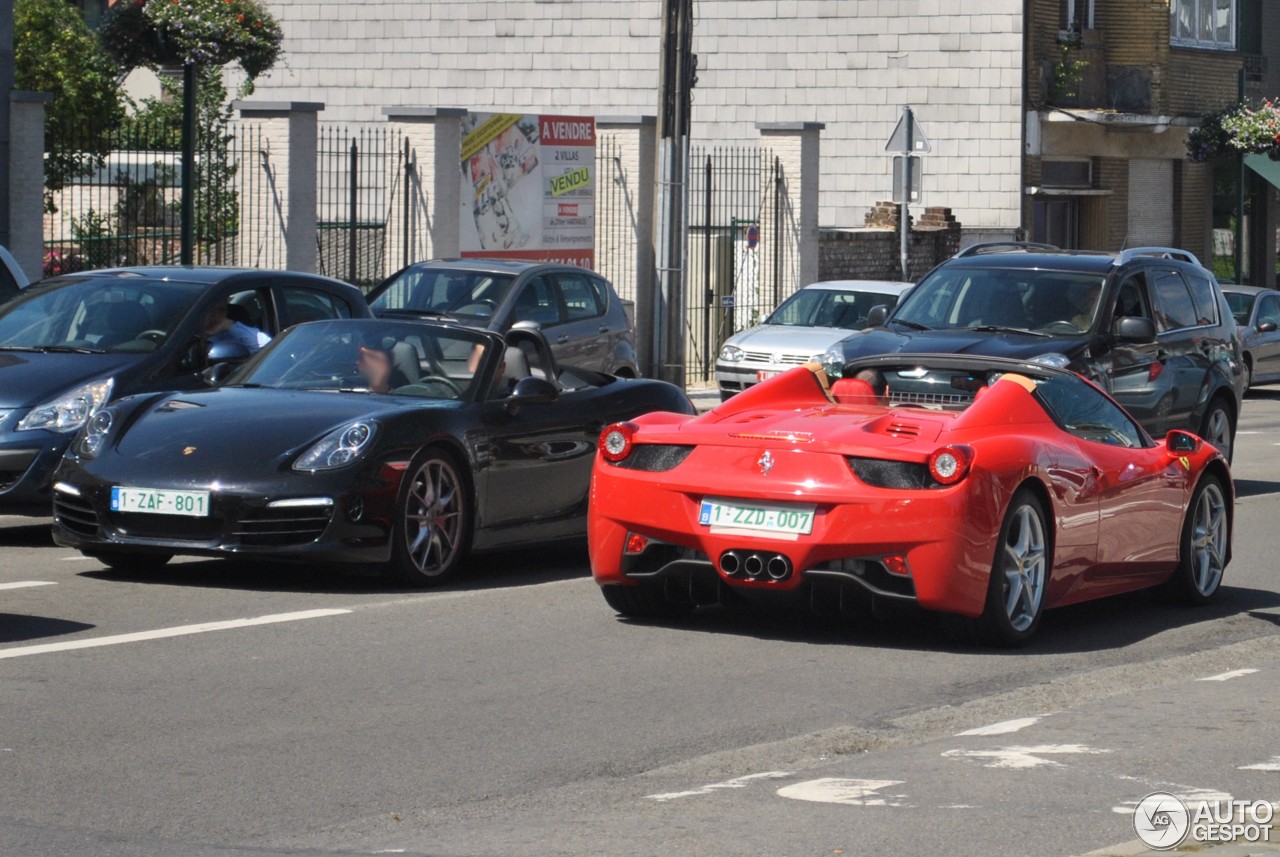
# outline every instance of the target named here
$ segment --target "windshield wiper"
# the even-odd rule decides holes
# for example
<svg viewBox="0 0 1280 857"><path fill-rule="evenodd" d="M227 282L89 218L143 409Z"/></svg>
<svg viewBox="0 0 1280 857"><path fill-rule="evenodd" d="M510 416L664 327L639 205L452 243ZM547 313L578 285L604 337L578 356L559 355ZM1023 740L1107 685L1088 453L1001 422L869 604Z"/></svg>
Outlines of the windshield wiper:
<svg viewBox="0 0 1280 857"><path fill-rule="evenodd" d="M104 349L82 346L60 345L22 346L12 345L0 346L0 350L42 353L106 353Z"/></svg>
<svg viewBox="0 0 1280 857"><path fill-rule="evenodd" d="M1035 336L1040 337L1049 337L1050 334L1045 333L1022 328L1001 326L997 325L979 325L981 326L970 327L965 329L976 331L985 332L1001 332Z"/></svg>
<svg viewBox="0 0 1280 857"><path fill-rule="evenodd" d="M904 319L898 319L889 319L887 323L899 324L919 331L927 331L932 329L922 324L912 321Z"/></svg>

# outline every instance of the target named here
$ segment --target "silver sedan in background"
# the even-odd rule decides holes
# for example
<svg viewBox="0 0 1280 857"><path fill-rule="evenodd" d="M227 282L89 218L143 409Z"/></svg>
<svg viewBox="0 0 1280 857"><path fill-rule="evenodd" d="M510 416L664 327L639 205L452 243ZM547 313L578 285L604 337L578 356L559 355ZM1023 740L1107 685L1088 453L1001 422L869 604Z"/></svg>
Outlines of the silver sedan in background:
<svg viewBox="0 0 1280 857"><path fill-rule="evenodd" d="M1246 386L1280 381L1280 295L1280 291L1267 288L1223 283L1222 290L1239 329L1246 376Z"/></svg>
<svg viewBox="0 0 1280 857"><path fill-rule="evenodd" d="M810 361L819 360L828 346L867 326L867 318L872 306L883 305L891 310L913 284L904 282L843 280L818 282L804 287L786 299L761 324L730 336L721 348L716 364L716 376L722 400L782 371Z"/></svg>

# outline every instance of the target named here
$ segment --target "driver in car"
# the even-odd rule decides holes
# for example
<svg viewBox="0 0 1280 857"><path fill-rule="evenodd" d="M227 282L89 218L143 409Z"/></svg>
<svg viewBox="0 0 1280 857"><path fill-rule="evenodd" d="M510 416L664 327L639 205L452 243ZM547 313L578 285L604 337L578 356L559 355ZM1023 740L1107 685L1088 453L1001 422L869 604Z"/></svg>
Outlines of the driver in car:
<svg viewBox="0 0 1280 857"><path fill-rule="evenodd" d="M229 314L230 310L229 301L223 300L214 305L206 314L203 325L204 331L210 346L225 343L235 343L245 347L250 355L271 341L270 335L246 323L232 319Z"/></svg>

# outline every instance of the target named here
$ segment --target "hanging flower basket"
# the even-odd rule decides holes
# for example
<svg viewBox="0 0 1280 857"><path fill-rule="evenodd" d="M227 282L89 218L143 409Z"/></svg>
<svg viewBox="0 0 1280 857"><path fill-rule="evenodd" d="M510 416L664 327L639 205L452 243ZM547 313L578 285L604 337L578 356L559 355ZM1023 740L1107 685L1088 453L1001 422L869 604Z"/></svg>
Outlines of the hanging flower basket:
<svg viewBox="0 0 1280 857"><path fill-rule="evenodd" d="M1189 133L1186 143L1188 161L1200 163L1224 154L1266 154L1274 160L1280 160L1280 110L1273 101L1268 100L1256 107L1240 106L1225 109L1202 117L1200 125Z"/></svg>
<svg viewBox="0 0 1280 857"><path fill-rule="evenodd" d="M124 67L198 64L219 66L237 62L252 80L270 69L281 56L282 32L278 23L256 0L119 0L106 14L99 30L105 49Z"/></svg>

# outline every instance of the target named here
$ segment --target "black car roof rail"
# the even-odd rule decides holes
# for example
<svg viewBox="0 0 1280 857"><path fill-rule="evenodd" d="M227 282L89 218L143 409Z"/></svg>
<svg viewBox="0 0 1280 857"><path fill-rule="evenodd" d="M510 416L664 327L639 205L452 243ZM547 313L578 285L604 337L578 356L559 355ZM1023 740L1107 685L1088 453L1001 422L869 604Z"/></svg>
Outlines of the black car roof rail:
<svg viewBox="0 0 1280 857"><path fill-rule="evenodd" d="M995 253L1034 252L1061 252L1061 248L1049 244L1030 242L1008 241L1006 242L986 242L972 245L959 251L953 258L962 258L970 256Z"/></svg>
<svg viewBox="0 0 1280 857"><path fill-rule="evenodd" d="M1113 263L1118 266L1126 263L1137 257L1155 257L1172 259L1191 263L1203 267L1197 256L1189 251L1173 248L1154 246L1147 246L1123 249L1118 253Z"/></svg>

